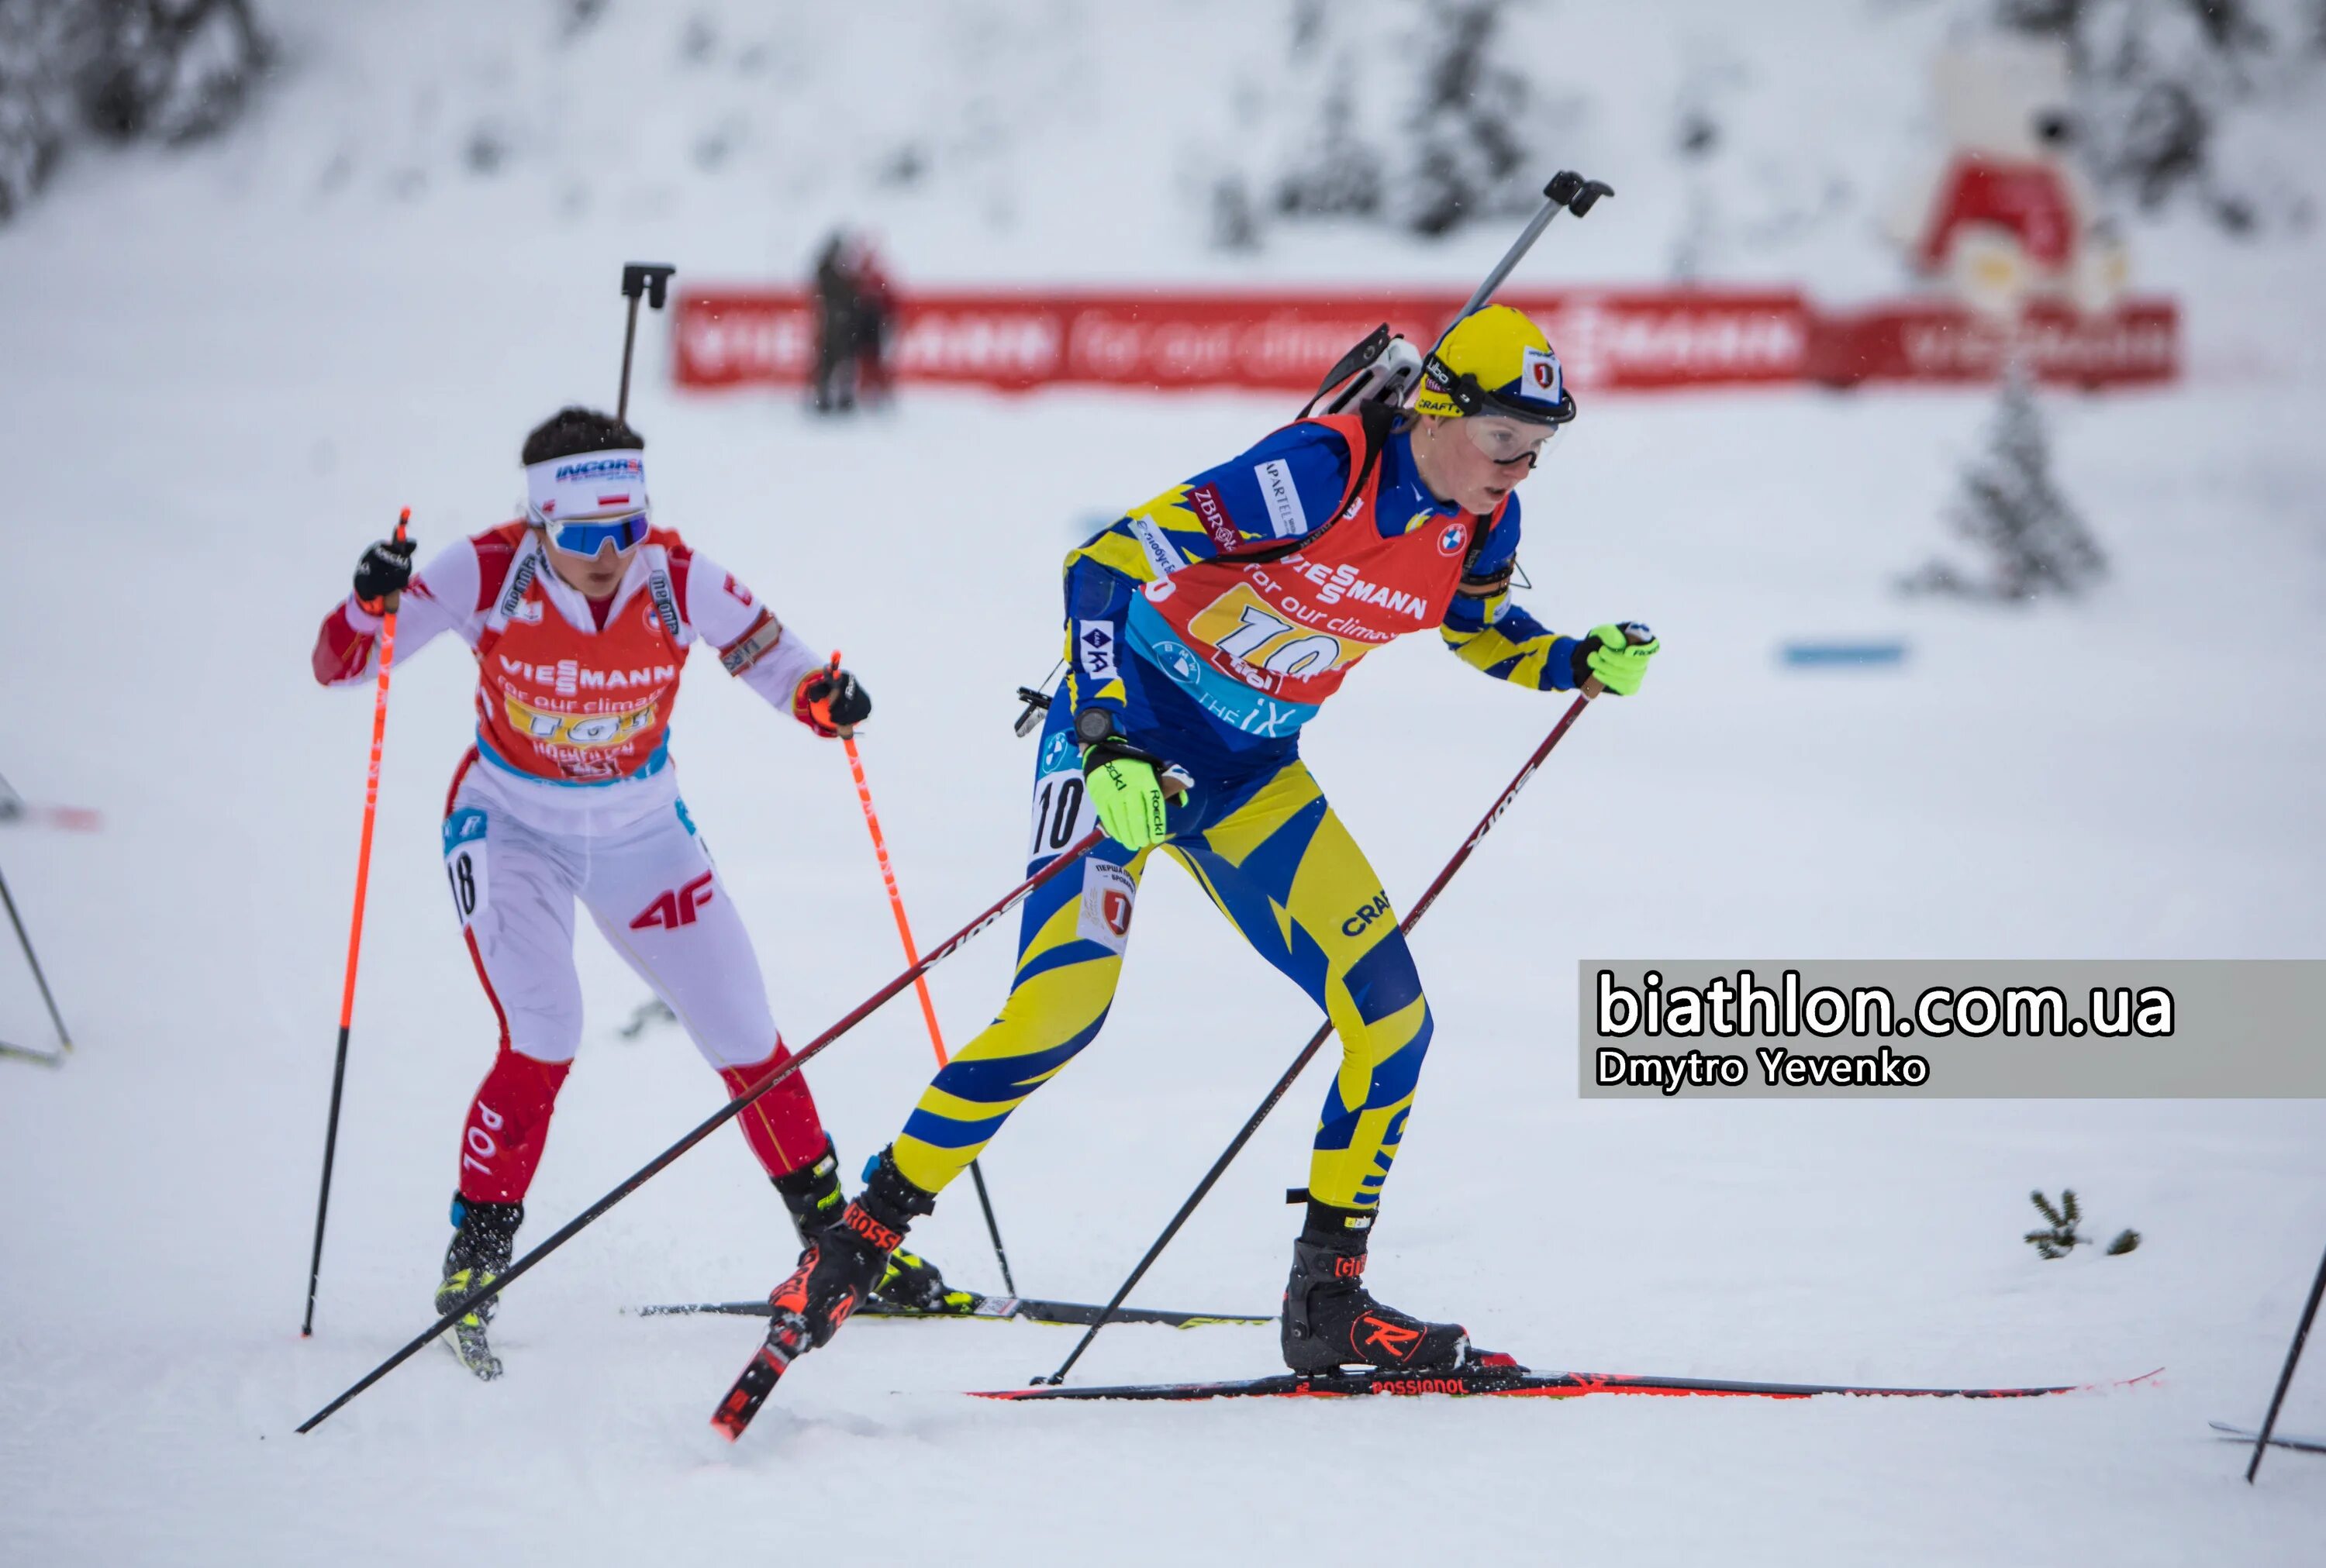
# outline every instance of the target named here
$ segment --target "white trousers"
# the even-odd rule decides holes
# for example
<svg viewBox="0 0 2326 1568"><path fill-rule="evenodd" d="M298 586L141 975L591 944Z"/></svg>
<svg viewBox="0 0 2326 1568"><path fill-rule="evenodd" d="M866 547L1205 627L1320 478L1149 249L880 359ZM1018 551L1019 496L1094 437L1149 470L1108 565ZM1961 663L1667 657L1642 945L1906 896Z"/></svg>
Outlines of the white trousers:
<svg viewBox="0 0 2326 1568"><path fill-rule="evenodd" d="M532 812L520 821L521 793L549 786L503 777L493 764L479 760L465 765L443 824L444 863L454 903L512 1049L541 1062L570 1062L582 1038L582 1006L573 952L575 903L584 905L612 946L674 1012L703 1056L717 1069L741 1067L767 1062L778 1043L764 980L741 918L680 801L607 831L554 831Z"/></svg>

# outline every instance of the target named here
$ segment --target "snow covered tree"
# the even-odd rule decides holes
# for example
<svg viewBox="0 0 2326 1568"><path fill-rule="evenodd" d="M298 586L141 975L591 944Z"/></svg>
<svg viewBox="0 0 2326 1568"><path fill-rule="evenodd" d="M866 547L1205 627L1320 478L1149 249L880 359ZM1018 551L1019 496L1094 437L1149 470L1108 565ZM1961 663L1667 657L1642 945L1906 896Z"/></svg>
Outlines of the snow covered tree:
<svg viewBox="0 0 2326 1568"><path fill-rule="evenodd" d="M2186 195L2228 231L2243 234L2265 220L2264 203L2247 190L2251 174L2222 168L2222 133L2238 113L2316 69L2326 10L2314 0L1995 0L1997 21L2009 30L2062 39L2070 45L2077 100L2077 136L2088 172L2099 185L2154 211Z"/></svg>
<svg viewBox="0 0 2326 1568"><path fill-rule="evenodd" d="M1531 211L1540 199L1540 174L1531 167L1517 130L1526 120L1535 93L1531 82L1499 60L1495 47L1509 0L1465 0L1430 6L1419 38L1419 85L1410 126L1410 156L1399 216L1407 227L1424 235L1443 234L1470 220L1512 211Z"/></svg>
<svg viewBox="0 0 2326 1568"><path fill-rule="evenodd" d="M1901 582L1908 593L1948 593L1979 598L2018 601L2051 595L2072 596L2095 583L2105 573L2106 558L2079 515L2062 496L2052 474L2051 444L2030 380L2022 367L2014 365L2001 390L1985 454L1968 467L1949 518L1956 532L1985 551L1985 571L1967 572L1936 559Z"/></svg>
<svg viewBox="0 0 2326 1568"><path fill-rule="evenodd" d="M247 0L0 0L0 222L22 209L47 179L77 132L116 141L187 142L212 134L234 119L267 66L272 52Z"/></svg>
<svg viewBox="0 0 2326 1568"><path fill-rule="evenodd" d="M1545 89L1524 68L1532 55L1511 25L1527 0L1301 0L1294 6L1287 62L1256 96L1276 127L1257 150L1241 144L1220 151L1228 171L1209 181L1214 235L1223 246L1240 248L1257 242L1261 222L1347 217L1385 222L1424 235L1438 236L1470 222L1533 211L1549 172L1540 149L1558 144L1580 113L1573 101Z"/></svg>
<svg viewBox="0 0 2326 1568"><path fill-rule="evenodd" d="M65 97L55 67L63 57L65 7L55 0L0 0L0 223L25 206L45 181L61 151L66 129L60 114Z"/></svg>

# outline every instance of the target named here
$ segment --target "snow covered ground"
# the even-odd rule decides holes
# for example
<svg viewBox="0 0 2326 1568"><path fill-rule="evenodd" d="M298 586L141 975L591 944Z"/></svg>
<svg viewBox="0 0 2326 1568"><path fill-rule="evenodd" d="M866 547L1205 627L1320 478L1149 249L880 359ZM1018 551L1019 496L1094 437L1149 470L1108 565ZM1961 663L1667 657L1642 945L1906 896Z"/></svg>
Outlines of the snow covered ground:
<svg viewBox="0 0 2326 1568"><path fill-rule="evenodd" d="M1908 1384L2107 1380L2164 1368L2154 1387L2021 1404L1621 1401L991 1406L961 1396L1047 1372L1073 1341L1019 1324L857 1325L801 1367L740 1446L711 1433L710 1406L757 1341L748 1323L647 1320L631 1304L764 1291L791 1249L740 1140L722 1134L510 1293L488 1388L431 1350L308 1438L291 1429L427 1321L460 1119L493 1026L442 902L441 791L464 743L470 671L447 646L397 672L323 1298L316 1338L297 1339L370 704L313 687L306 653L360 547L410 504L423 546L506 516L523 431L563 401L611 393L619 262L649 254L695 276L793 269L845 206L844 166L786 195L783 127L840 90L804 65L746 180L677 155L717 94L685 88L674 16L619 7L578 51L650 40L635 146L599 107L590 60L500 41L518 89L492 79L492 24L454 7L313 6L292 38L296 75L239 135L172 165L88 161L0 242L0 770L27 796L105 813L98 835L0 835L12 886L82 1049L60 1072L0 1063L0 1559L25 1563L405 1563L450 1553L577 1563L721 1553L940 1555L954 1562L1233 1560L2176 1563L2314 1562L2326 1471L2275 1456L2256 1489L2205 1428L2258 1418L2326 1231L2326 1109L2312 1104L1580 1102L1574 1094L1574 960L1602 955L2317 957L2326 952L2326 454L2314 240L2242 249L2169 227L2139 242L2151 278L2184 295L2195 369L2166 392L2052 402L2063 485L2093 521L2116 576L2089 602L2027 613L1903 603L1887 591L1944 539L1940 515L1989 400L1969 393L1586 400L1572 447L1529 490L1528 601L1555 625L1649 618L1664 636L1653 680L1581 722L1416 938L1441 1030L1375 1248L1388 1297L1544 1367ZM1018 872L1030 758L1012 687L1055 655L1056 562L1075 526L1206 463L1287 412L1270 399L917 394L853 425L810 423L787 400L679 398L649 370L634 401L656 455L657 506L810 635L846 649L879 704L863 743L906 894L933 937ZM1020 1112L986 1164L1021 1286L1102 1300L1313 1026L1301 999L1168 870L1147 899L1107 1038ZM1112 31L1064 5L1008 35L1073 85L1065 107L1005 120L977 179L868 198L908 277L1302 277L1463 281L1501 247L1291 237L1248 264L1175 233L1153 103L1112 91L1233 42L1232 8L1198 5ZM894 935L837 751L699 666L676 723L689 803L758 941L787 1030L812 1035L895 970ZM1409 902L1557 715L1417 640L1370 660L1307 748L1395 897ZM533 1194L536 1240L717 1104L717 1083L674 1030L618 1035L641 988L583 937L591 1028ZM1208 1309L1272 1307L1319 1079L1296 1090L1135 1299ZM855 1034L814 1073L851 1163L891 1135L929 1067L909 1005ZM1272 1332L1112 1329L1076 1376L1127 1380L1269 1371ZM1751 53L1776 108L1789 34L1907 71L1934 18L1789 7ZM1530 264L1543 277L1649 275L1660 165ZM2074 1185L2128 1257L2040 1264L2021 1242L2029 1188ZM1000 997L1009 942L995 932L938 971L941 1014L965 1039ZM1913 650L1883 674L1789 673L1775 658L1796 636L1895 635ZM534 128L498 180L465 176L451 126L466 103L506 101ZM966 1283L995 1286L965 1192L916 1234ZM0 954L0 1039L39 1039L38 997ZM1686 28L1576 15L1645 60ZM952 84L957 38L898 49L898 72ZM2326 1366L2298 1381L2283 1421L2326 1431ZM1836 283L1875 265L1856 233L1821 242ZM1141 149L1126 191L1093 206L1110 149ZM1626 147L1622 94L1591 121L1596 155ZM1042 117L1125 100L1085 139Z"/></svg>

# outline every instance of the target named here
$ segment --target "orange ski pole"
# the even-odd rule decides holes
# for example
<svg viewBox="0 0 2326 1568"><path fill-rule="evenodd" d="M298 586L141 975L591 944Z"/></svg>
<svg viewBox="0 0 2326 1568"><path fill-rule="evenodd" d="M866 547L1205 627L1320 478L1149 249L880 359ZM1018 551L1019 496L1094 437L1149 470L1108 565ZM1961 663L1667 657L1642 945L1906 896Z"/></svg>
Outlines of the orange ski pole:
<svg viewBox="0 0 2326 1568"><path fill-rule="evenodd" d="M392 608L382 617L379 660L363 816L326 1138L305 1311L301 1336L312 1336L328 1205L356 988L387 709L396 617ZM399 542L405 538L411 509L402 509L394 536Z"/></svg>
<svg viewBox="0 0 2326 1568"><path fill-rule="evenodd" d="M907 964L917 964L918 957L909 922L870 791L852 728L842 728L840 732ZM1007 1291L1013 1296L1017 1292L990 1197L978 1161L971 1161L970 1170ZM949 1061L926 975L915 977L914 985L939 1069L944 1069ZM838 671L841 655L835 649L828 669Z"/></svg>

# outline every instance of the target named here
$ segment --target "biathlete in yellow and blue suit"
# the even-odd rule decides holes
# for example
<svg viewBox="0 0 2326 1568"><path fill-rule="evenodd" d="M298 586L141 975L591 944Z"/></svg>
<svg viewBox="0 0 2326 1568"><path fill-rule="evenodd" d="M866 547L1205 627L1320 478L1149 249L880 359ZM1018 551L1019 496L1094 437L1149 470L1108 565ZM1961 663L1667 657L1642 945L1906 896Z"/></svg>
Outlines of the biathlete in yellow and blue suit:
<svg viewBox="0 0 2326 1568"><path fill-rule="evenodd" d="M936 1076L843 1221L811 1244L774 1304L801 1318L792 1342L825 1342L909 1225L997 1133L1011 1111L1100 1034L1117 985L1140 880L1158 848L1183 865L1252 947L1327 1011L1343 1047L1313 1142L1306 1220L1285 1299L1281 1344L1289 1366L1307 1372L1352 1364L1443 1369L1469 1355L1464 1329L1418 1319L1373 1301L1362 1282L1370 1230L1409 1116L1433 1025L1420 979L1382 885L1298 754L1298 733L1363 655L1402 634L1435 630L1460 659L1487 674L1540 691L1569 691L1595 674L1607 691L1633 693L1657 645L1605 625L1580 638L1553 634L1509 598L1521 520L1514 489L1576 408L1549 342L1519 311L1492 306L1462 320L1428 361L1415 408L1301 420L1132 510L1068 555L1065 573L1070 670L1053 698L1034 780L1029 873L1076 841L1095 820L1107 836L1074 873L1045 884L1025 905L1015 980L999 1016ZM1168 762L1193 778L1193 789L1168 802L1158 772Z"/></svg>

